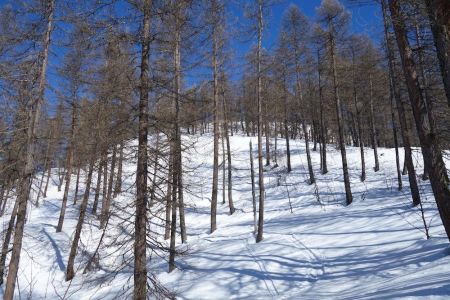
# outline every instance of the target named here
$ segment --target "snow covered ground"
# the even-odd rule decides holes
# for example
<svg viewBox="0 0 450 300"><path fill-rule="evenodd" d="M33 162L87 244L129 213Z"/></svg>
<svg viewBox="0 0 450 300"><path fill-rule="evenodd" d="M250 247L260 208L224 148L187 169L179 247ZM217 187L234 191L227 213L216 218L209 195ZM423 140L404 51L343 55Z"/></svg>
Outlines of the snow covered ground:
<svg viewBox="0 0 450 300"><path fill-rule="evenodd" d="M195 147L185 154L186 215L188 245L179 245L179 250L186 252L176 259L178 269L168 275L166 261L153 252L148 267L166 287L173 291L181 299L368 299L413 298L450 299L450 248L438 215L428 182L419 181L426 219L430 227L431 240L426 240L420 210L411 206L407 176L403 176L404 191L396 190L395 156L393 149L380 148L380 172L373 172L373 152L366 148L367 179L364 183L360 182L359 149L347 147L354 203L346 208L341 166L340 153L330 145L328 154L329 174L321 175L319 169L319 152L311 152L318 185L309 185L307 179L306 157L302 139L291 142L293 171L287 175L283 139L278 139L278 168L267 168L265 175L266 195L264 240L256 245L253 233L253 215L249 163L249 137L237 136L231 137L233 161L233 196L237 212L230 217L227 204L223 204L220 190L216 233L209 234L212 167L212 136L184 136L185 144L195 142ZM114 205L121 208L121 214L114 216L109 223L100 251L99 268L82 275L87 260L96 248L103 231L98 228L98 220L89 213L83 231L80 250L77 258L75 279L70 283L63 281L71 240L78 215L78 205L69 205L62 233L55 233L62 193L57 191L56 182L51 183L48 196L38 208L30 206L19 273L17 298L45 299L121 299L129 297L132 285L132 245L128 240L132 231L132 217L128 214L133 193L134 158L129 157L125 170L127 190L114 200ZM161 233L159 214L154 215L150 229ZM5 229L9 215L0 218ZM421 174L421 159L417 159L418 174ZM256 138L252 138L255 151L257 143Z"/></svg>

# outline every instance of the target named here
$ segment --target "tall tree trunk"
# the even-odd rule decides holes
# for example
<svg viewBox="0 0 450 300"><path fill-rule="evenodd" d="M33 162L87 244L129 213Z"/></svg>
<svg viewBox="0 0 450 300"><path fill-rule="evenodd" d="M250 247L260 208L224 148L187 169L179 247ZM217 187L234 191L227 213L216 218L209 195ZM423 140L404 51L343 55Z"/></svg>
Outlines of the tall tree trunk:
<svg viewBox="0 0 450 300"><path fill-rule="evenodd" d="M225 204L226 202L226 152L225 148L224 131L223 126L221 126L221 136L222 156L222 204Z"/></svg>
<svg viewBox="0 0 450 300"><path fill-rule="evenodd" d="M331 33L329 38L330 44L330 49L333 77L333 84L336 112L338 128L339 136L339 145L341 153L342 161L342 167L344 179L344 183L346 196L346 204L349 205L351 204L353 199L350 184L350 180L348 172L347 160L346 153L344 135L343 131L342 116L342 111L340 101L338 86L337 69L336 70L335 51L336 48L335 43L335 38Z"/></svg>
<svg viewBox="0 0 450 300"><path fill-rule="evenodd" d="M284 134L286 142L286 146L287 164L287 172L291 172L292 170L291 164L290 149L289 137L288 122L288 106L287 102L288 96L287 87L286 76L283 76L284 81L283 88L283 94L284 114Z"/></svg>
<svg viewBox="0 0 450 300"><path fill-rule="evenodd" d="M385 0L381 0L382 8L384 27L384 32L387 52L388 52L389 73L391 78L391 82L393 90L393 94L396 102L402 136L403 144L405 154L404 165L404 171L407 170L411 193L414 207L420 203L420 195L414 166L412 158L412 153L410 143L410 134L406 118L406 114L396 80L394 65L394 55L392 42L390 33L389 32L389 28L387 16L387 9Z"/></svg>
<svg viewBox="0 0 450 300"><path fill-rule="evenodd" d="M439 62L448 104L450 107L450 2L447 0L425 0L430 21L431 28Z"/></svg>
<svg viewBox="0 0 450 300"><path fill-rule="evenodd" d="M372 76L373 75L369 74L369 82L370 90L369 94L370 110L370 118L371 132L372 148L373 146L375 164L374 169L375 172L379 171L379 162L377 144L378 144L376 131L375 124L374 114L373 99L373 85Z"/></svg>
<svg viewBox="0 0 450 300"><path fill-rule="evenodd" d="M264 213L264 209L265 195L263 162L262 141L262 126L263 122L262 115L262 85L261 62L262 41L263 25L263 12L262 1L258 0L258 34L257 57L257 97L258 119L257 123L258 127L258 161L259 169L258 167L259 191L259 203L258 226L258 230L256 240L257 243L263 240Z"/></svg>
<svg viewBox="0 0 450 300"><path fill-rule="evenodd" d="M169 260L169 273L173 271L176 267L175 262L176 250L175 246L176 238L176 233L177 211L177 191L179 174L178 173L179 169L178 168L178 159L176 153L173 153L173 159L172 186L172 190L171 209L172 213L170 233L170 237ZM176 145L172 148L176 149ZM172 142L176 142L176 140Z"/></svg>
<svg viewBox="0 0 450 300"><path fill-rule="evenodd" d="M249 144L250 156L250 164L251 176L252 196L253 213L254 221L254 234L258 233L257 232L257 215L256 198L255 179L254 169L253 156L252 143L250 140Z"/></svg>
<svg viewBox="0 0 450 300"><path fill-rule="evenodd" d="M185 221L184 205L182 179L182 151L181 142L180 119L181 87L181 36L183 17L183 5L182 1L175 1L175 46L174 51L175 73L175 80L174 84L175 88L175 127L174 125L175 148L174 146L176 163L174 166L174 187L172 197L173 201L172 206L172 214L171 239L169 263L169 272L175 268L175 253L176 220L177 222L176 214L177 206L180 212L180 226L182 243L185 243L187 239Z"/></svg>
<svg viewBox="0 0 450 300"><path fill-rule="evenodd" d="M102 207L100 223L100 228L103 229L109 214L111 204L113 188L114 174L117 156L117 147L115 144L113 147L112 158L111 162L109 178L107 191L107 195L105 200L102 204Z"/></svg>
<svg viewBox="0 0 450 300"><path fill-rule="evenodd" d="M7 280L4 295L4 300L13 300L20 258L26 214L27 212L27 204L30 193L32 179L34 171L34 158L36 145L37 131L38 127L37 124L40 118L41 108L44 101L44 93L46 81L48 58L50 42L50 38L53 26L54 0L49 0L46 7L47 27L45 32L43 45L42 60L40 68L40 75L38 89L38 96L34 103L30 103L29 112L29 125L27 131L26 154L25 164L21 175L20 182L19 193L17 197L18 205L17 220L14 232L14 239Z"/></svg>
<svg viewBox="0 0 450 300"><path fill-rule="evenodd" d="M435 127L435 121L434 117L432 113L433 107L433 102L431 96L429 92L430 87L427 75L425 71L425 62L422 45L421 38L419 32L419 25L417 21L415 23L415 33L418 51L420 73L422 81L422 85L421 90L423 93L424 100L426 105L427 114L429 122L430 130L432 134L436 134ZM428 179L428 172L424 167L424 172L422 177L423 181ZM449 16L450 18L450 13Z"/></svg>
<svg viewBox="0 0 450 300"><path fill-rule="evenodd" d="M181 240L183 244L187 242L187 235L186 228L184 204L183 189L183 170L181 164L179 167L178 183L179 187L178 192L179 212L180 218L180 226Z"/></svg>
<svg viewBox="0 0 450 300"><path fill-rule="evenodd" d="M223 124L224 128L224 133L226 141L227 163L228 169L227 167L228 189L228 198L230 214L231 216L235 211L232 194L232 165L231 150L229 133L228 118L228 114L225 96L222 98L223 108L224 120ZM232 128L231 126L231 130L232 132Z"/></svg>
<svg viewBox="0 0 450 300"><path fill-rule="evenodd" d="M326 128L324 120L324 108L323 97L321 79L320 57L320 53L318 49L317 54L318 58L317 56L318 61L317 65L318 79L319 91L320 113L321 141L322 145L321 149L322 149L321 153L322 169L322 174L326 174L328 173L326 151Z"/></svg>
<svg viewBox="0 0 450 300"><path fill-rule="evenodd" d="M352 58L353 92L353 96L354 104L356 112L356 119L358 135L358 142L360 150L361 164L361 174L360 179L363 183L364 182L366 178L365 160L364 147L364 140L362 134L361 117L360 110L358 106L357 90L356 85L356 71L355 52L353 48L352 50Z"/></svg>
<svg viewBox="0 0 450 300"><path fill-rule="evenodd" d="M95 156L93 152L90 164L89 163L89 168L86 181L86 187L83 198L80 208L79 216L73 241L72 240L71 248L68 260L66 272L66 281L72 280L75 274L74 268L74 264L78 246L80 238L88 203L90 187L91 185L94 166Z"/></svg>
<svg viewBox="0 0 450 300"><path fill-rule="evenodd" d="M148 153L147 149L148 137L148 129L149 125L148 114L149 89L148 85L149 79L149 63L150 41L150 22L151 16L152 0L143 0L143 25L141 61L139 113L138 144L138 154L136 180L136 190L137 188L134 245L134 300L142 300L146 299L147 293L147 258L146 254L147 218L146 212L148 199L147 190L148 162Z"/></svg>
<svg viewBox="0 0 450 300"><path fill-rule="evenodd" d="M430 171L430 181L442 222L446 231L448 239L450 240L450 192L449 181L440 146L436 135L432 134L429 125L426 121L427 116L426 105L420 90L420 85L418 79L412 52L408 42L406 29L399 2L396 0L389 0L389 5L393 21L394 29L400 54L408 92L412 108L418 135L420 141L426 169Z"/></svg>
<svg viewBox="0 0 450 300"><path fill-rule="evenodd" d="M94 216L97 212L98 203L100 194L100 190L101 184L102 174L104 166L104 162L103 158L102 158L99 163L97 173L97 179L95 191L95 195L93 204L92 209L92 214L94 214Z"/></svg>
<svg viewBox="0 0 450 300"><path fill-rule="evenodd" d="M219 109L219 84L218 80L219 72L218 66L219 44L218 27L217 29L215 25L213 28L213 51L212 55L213 77L213 130L214 134L213 149L213 169L211 205L211 209L210 232L212 233L216 230L217 226L216 222L218 190L219 160L219 115L218 117Z"/></svg>

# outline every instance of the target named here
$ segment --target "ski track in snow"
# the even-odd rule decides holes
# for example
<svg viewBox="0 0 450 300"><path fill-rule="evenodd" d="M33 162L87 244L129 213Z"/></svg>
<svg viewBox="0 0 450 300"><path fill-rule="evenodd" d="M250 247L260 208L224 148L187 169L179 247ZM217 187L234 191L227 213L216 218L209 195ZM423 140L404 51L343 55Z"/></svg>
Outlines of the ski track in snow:
<svg viewBox="0 0 450 300"><path fill-rule="evenodd" d="M450 299L450 249L435 206L429 183L419 180L427 221L431 224L431 240L426 241L418 208L411 208L407 175L403 177L403 191L396 191L395 153L393 149L379 148L380 172L373 172L373 151L365 149L367 182L360 182L359 148L348 147L347 152L354 203L346 207L341 167L340 154L332 145L328 146L329 174L321 175L319 168L319 152L311 152L317 186L308 184L308 173L303 140L293 140L291 146L293 171L287 175L284 138L278 140L278 168L267 167L265 173L266 192L264 238L260 243L255 243L249 162L249 140L253 142L255 159L257 141L255 137L231 136L233 163L233 197L237 212L230 217L227 204L222 204L221 177L219 181L217 230L209 235L212 167L212 135L208 134L202 137L184 136L185 144L196 142L185 154L185 196L188 245L178 245L180 250L187 250L187 254L176 258L178 269L168 275L166 260L153 254L148 267L166 287L174 291L179 299L387 299L395 298L420 299ZM98 227L98 221L90 212L94 195L92 193L75 266L76 276L72 283L65 282L64 274L78 214L78 204L73 206L70 196L62 233L55 233L62 195L57 189L55 169L46 200L41 200L41 207L29 207L19 273L17 298L44 299L123 299L131 296L133 270L130 265L117 270L122 259L130 259L126 248L110 244L116 241L114 234L128 234L133 220L126 208L118 215L113 217L100 252L99 268L85 275L81 272L98 243L102 232ZM124 166L124 193L114 200L114 204L125 206L133 200L135 160L133 156L128 156L128 161ZM159 218L151 218L151 229L159 233L163 232ZM0 219L4 230L9 219L8 213ZM416 158L418 177L422 171L421 160ZM319 199L314 195L317 188Z"/></svg>

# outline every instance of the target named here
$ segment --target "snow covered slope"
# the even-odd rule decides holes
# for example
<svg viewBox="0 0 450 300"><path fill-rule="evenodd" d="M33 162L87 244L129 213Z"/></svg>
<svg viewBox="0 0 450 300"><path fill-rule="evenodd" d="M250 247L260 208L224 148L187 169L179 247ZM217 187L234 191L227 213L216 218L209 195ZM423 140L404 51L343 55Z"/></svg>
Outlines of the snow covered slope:
<svg viewBox="0 0 450 300"><path fill-rule="evenodd" d="M342 176L340 154L331 145L328 156L329 174L321 175L319 169L319 152L311 152L318 185L309 185L307 181L306 158L303 141L297 139L291 143L293 170L289 175L285 171L284 140L278 140L278 168L268 167L265 173L266 193L264 240L256 245L253 233L253 214L250 179L249 145L250 138L241 136L231 137L233 161L233 196L237 210L233 216L228 215L228 204L219 204L216 233L209 234L212 167L212 137L207 135L200 137L184 136L185 143L195 142L195 149L191 148L185 155L187 173L184 178L187 189L185 196L188 245L178 245L186 253L176 259L178 270L168 274L166 261L153 253L148 265L160 281L181 299L329 299L450 298L450 248L438 215L428 182L419 181L424 205L426 219L430 226L431 239L426 241L420 210L411 206L407 176L403 176L404 191L396 190L395 158L393 149L380 148L380 171L376 173L372 170L373 158L371 149L366 149L367 179L364 184L359 181L359 153L357 148L348 148L348 155L354 203L346 208ZM30 206L19 276L20 297L35 299L122 299L130 296L133 272L131 265L132 244L124 241L131 231L132 218L126 213L133 194L134 158L130 157L125 168L127 191L113 201L117 207L123 208L121 215L111 218L100 252L99 267L83 276L83 269L89 256L94 252L103 231L98 228L98 220L90 214L83 229L82 244L77 259L75 279L69 284L63 280L70 244L78 214L76 205L69 205L63 232L55 233L62 193L53 182L49 190L49 196L38 208ZM150 229L161 233L160 220L155 215ZM1 218L4 229L8 219L7 215ZM219 191L219 203L223 202ZM417 165L420 174L421 166Z"/></svg>

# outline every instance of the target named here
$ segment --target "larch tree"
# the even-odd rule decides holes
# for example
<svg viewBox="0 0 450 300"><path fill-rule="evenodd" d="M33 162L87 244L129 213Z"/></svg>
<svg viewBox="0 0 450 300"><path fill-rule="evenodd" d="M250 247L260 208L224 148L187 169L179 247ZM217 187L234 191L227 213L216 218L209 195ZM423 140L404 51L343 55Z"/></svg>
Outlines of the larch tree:
<svg viewBox="0 0 450 300"><path fill-rule="evenodd" d="M340 2L336 0L323 0L320 7L317 10L320 21L322 23L326 26L326 30L324 33L327 41L331 65L333 82L333 91L335 103L339 138L339 146L341 153L342 163L342 167L346 197L346 204L350 205L353 200L350 183L350 178L348 170L346 149L345 146L345 141L343 120L338 78L336 61L337 51L337 40L339 36L343 34L349 21L349 13L344 8Z"/></svg>

